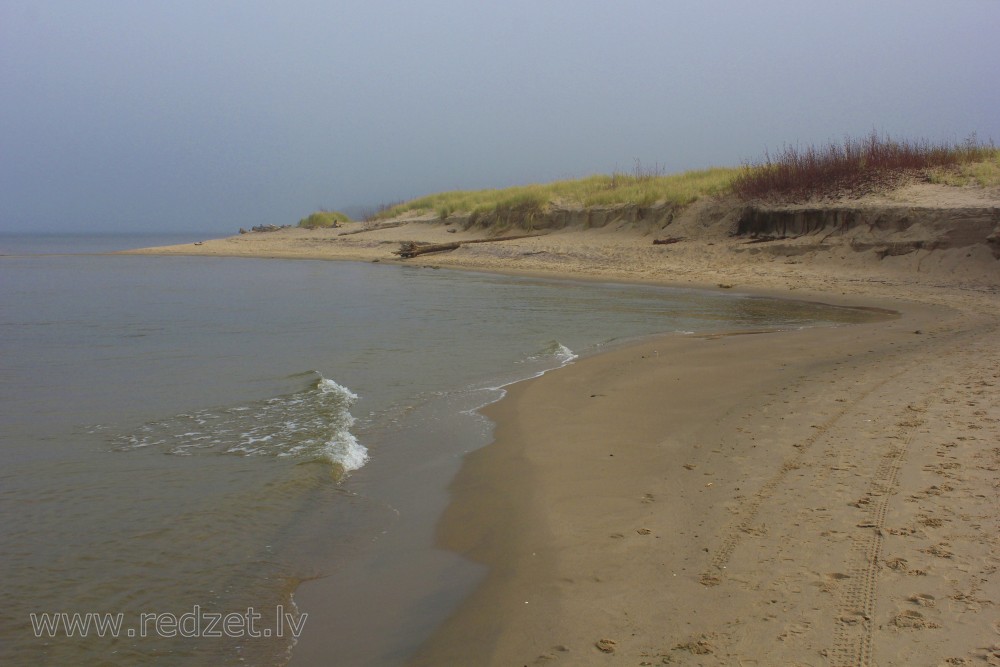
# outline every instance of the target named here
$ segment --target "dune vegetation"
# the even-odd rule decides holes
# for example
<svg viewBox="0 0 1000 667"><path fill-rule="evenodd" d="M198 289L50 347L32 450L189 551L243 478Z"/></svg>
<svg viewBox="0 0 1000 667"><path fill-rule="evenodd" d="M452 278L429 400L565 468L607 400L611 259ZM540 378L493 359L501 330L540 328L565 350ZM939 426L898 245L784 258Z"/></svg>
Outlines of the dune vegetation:
<svg viewBox="0 0 1000 667"><path fill-rule="evenodd" d="M866 137L858 139L848 137L843 142L802 148L788 144L775 154L765 153L763 160L746 164L731 183L733 193L743 199L768 199L797 200L828 196L857 196L894 187L908 179L919 178L933 182L960 185L977 184L984 187L998 185L1000 152L992 143L984 144L977 141L974 135L961 144L898 140L880 136L874 132Z"/></svg>
<svg viewBox="0 0 1000 667"><path fill-rule="evenodd" d="M313 213L299 221L298 226L302 228L312 229L336 227L343 223L350 222L349 216L337 211L320 210Z"/></svg>
<svg viewBox="0 0 1000 667"><path fill-rule="evenodd" d="M1000 149L994 149L992 153L981 160L972 160L945 168L932 169L927 176L932 183L959 186L1000 187Z"/></svg>
<svg viewBox="0 0 1000 667"><path fill-rule="evenodd" d="M443 219L453 214L476 216L487 214L498 214L503 217L504 212L540 212L552 205L587 207L626 204L648 206L658 203L686 205L703 196L724 193L738 170L731 168L718 168L667 175L659 167L647 168L638 163L631 172L617 172L610 175L597 175L579 179L495 189L444 192L426 196L396 205L379 213L377 219L397 217L403 214L420 214L433 213Z"/></svg>
<svg viewBox="0 0 1000 667"><path fill-rule="evenodd" d="M633 170L576 179L495 189L442 192L371 209L364 218L374 220L432 214L441 220L453 215L468 216L471 221L485 217L497 222L528 221L554 207L577 208L624 205L647 207L657 205L683 207L705 196L733 196L746 201L797 201L828 197L856 197L894 187L910 179L959 186L1000 187L1000 151L992 142L980 143L974 135L962 143L896 140L873 133L862 138L845 138L841 143L803 147L788 145L755 161L747 161L740 167L722 167L668 174L658 164L650 168L636 161ZM330 227L350 220L343 214L320 210L299 222L300 227Z"/></svg>

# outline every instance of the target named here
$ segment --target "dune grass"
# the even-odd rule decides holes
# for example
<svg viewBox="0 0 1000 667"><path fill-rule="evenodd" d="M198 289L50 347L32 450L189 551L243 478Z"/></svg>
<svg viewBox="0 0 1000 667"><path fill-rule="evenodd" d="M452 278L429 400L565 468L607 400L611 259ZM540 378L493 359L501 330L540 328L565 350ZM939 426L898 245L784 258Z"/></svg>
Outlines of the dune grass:
<svg viewBox="0 0 1000 667"><path fill-rule="evenodd" d="M523 213L542 212L554 205L573 207L609 206L623 204L649 206L657 203L685 205L703 196L726 192L732 178L738 173L737 169L717 168L666 175L657 167L649 170L638 163L632 172L617 172L610 175L597 175L579 179L498 189L444 192L430 195L397 205L381 212L379 218L390 218L405 214L425 214L433 211L441 220L455 213L476 216L488 214Z"/></svg>
<svg viewBox="0 0 1000 667"><path fill-rule="evenodd" d="M335 211L320 210L313 213L299 221L298 226L307 229L325 228L336 227L345 222L351 222L350 218L341 212Z"/></svg>
<svg viewBox="0 0 1000 667"><path fill-rule="evenodd" d="M929 182L961 187L968 186L991 187L1000 187L1000 149L994 149L992 155L982 160L966 162L946 167L941 167L930 170L928 176Z"/></svg>
<svg viewBox="0 0 1000 667"><path fill-rule="evenodd" d="M896 140L873 133L861 139L848 137L843 142L802 148L786 145L774 155L766 152L763 160L746 164L732 182L733 193L745 200L772 199L794 200L837 195L856 196L893 187L909 177L919 176L940 182L965 183L976 181L984 185L996 179L996 163L998 152L992 143L982 144L973 136L960 144ZM985 167L972 166L985 163Z"/></svg>

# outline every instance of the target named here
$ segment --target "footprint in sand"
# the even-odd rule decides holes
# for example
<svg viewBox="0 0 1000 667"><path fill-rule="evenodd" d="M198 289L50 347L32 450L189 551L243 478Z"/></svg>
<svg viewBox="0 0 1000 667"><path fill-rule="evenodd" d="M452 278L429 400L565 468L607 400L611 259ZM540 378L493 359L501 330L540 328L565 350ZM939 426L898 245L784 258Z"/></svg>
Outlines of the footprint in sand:
<svg viewBox="0 0 1000 667"><path fill-rule="evenodd" d="M925 594L916 594L908 598L908 601L916 605L924 607L932 607L936 605L936 600L933 595Z"/></svg>
<svg viewBox="0 0 1000 667"><path fill-rule="evenodd" d="M677 644L674 648L674 650L685 650L696 655L708 655L714 653L714 648L704 639L697 640L693 640L682 644Z"/></svg>
<svg viewBox="0 0 1000 667"><path fill-rule="evenodd" d="M611 653L615 651L616 646L616 642L611 639L603 638L594 643L596 647L603 652L607 653Z"/></svg>
<svg viewBox="0 0 1000 667"><path fill-rule="evenodd" d="M907 629L927 629L940 627L939 625L928 620L919 611L908 610L904 610L892 618L889 624L898 628Z"/></svg>
<svg viewBox="0 0 1000 667"><path fill-rule="evenodd" d="M948 547L951 546L946 543L940 543L924 549L921 549L922 552L941 558L952 558L954 554Z"/></svg>
<svg viewBox="0 0 1000 667"><path fill-rule="evenodd" d="M778 636L778 639L783 641L789 638L790 636L801 635L805 634L810 631L812 623L806 621L802 621L798 622L793 622L785 626L785 632Z"/></svg>
<svg viewBox="0 0 1000 667"><path fill-rule="evenodd" d="M819 590L825 593L832 593L839 589L841 580L850 579L850 576L842 573L829 573L822 576L823 581L819 585Z"/></svg>
<svg viewBox="0 0 1000 667"><path fill-rule="evenodd" d="M721 578L713 574L703 574L700 579L700 583L705 586L710 587L719 585L721 582Z"/></svg>
<svg viewBox="0 0 1000 667"><path fill-rule="evenodd" d="M944 522L941 518L929 517L925 515L918 516L918 523L924 526L936 528L942 526Z"/></svg>
<svg viewBox="0 0 1000 667"><path fill-rule="evenodd" d="M558 654L568 652L569 648L563 645L558 645L552 647L549 651L538 656L535 661L535 664L543 664L554 660L558 658Z"/></svg>

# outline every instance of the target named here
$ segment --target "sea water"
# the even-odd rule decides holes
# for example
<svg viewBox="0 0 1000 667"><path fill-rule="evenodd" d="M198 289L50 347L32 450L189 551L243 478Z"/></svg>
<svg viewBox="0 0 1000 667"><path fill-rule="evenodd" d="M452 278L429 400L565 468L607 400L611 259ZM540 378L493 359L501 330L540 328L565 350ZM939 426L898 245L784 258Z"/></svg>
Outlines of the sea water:
<svg viewBox="0 0 1000 667"><path fill-rule="evenodd" d="M0 664L213 665L284 665L311 633L341 633L356 649L347 663L330 656L325 664L400 664L475 584L476 570L433 548L433 524L447 500L446 486L465 453L490 442L491 425L475 411L502 396L505 387L620 343L655 333L795 327L859 321L867 315L848 309L698 291L512 277L407 266L342 262L38 253L117 249L123 241L21 238L0 253L0 341ZM318 577L335 584L322 625L296 604L295 590Z"/></svg>

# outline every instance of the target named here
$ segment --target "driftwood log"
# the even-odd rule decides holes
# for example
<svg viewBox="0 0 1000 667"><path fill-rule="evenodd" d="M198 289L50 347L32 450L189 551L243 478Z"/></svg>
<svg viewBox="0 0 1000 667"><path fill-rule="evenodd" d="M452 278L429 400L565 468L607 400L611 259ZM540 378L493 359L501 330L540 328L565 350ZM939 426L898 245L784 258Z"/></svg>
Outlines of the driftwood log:
<svg viewBox="0 0 1000 667"><path fill-rule="evenodd" d="M447 251L456 249L461 246L461 242L456 242L441 244L418 243L411 241L401 242L399 250L394 251L394 253L404 259L413 257L424 254Z"/></svg>
<svg viewBox="0 0 1000 667"><path fill-rule="evenodd" d="M454 250L465 244L500 242L540 236L544 234L528 234L493 238L475 239L438 244L434 244L409 241L400 242L400 249L392 252L404 259L426 254Z"/></svg>
<svg viewBox="0 0 1000 667"><path fill-rule="evenodd" d="M339 236L357 234L376 231L398 227L408 223L410 221L399 221L397 222L385 223L371 226L367 226L361 229L345 231L340 233Z"/></svg>
<svg viewBox="0 0 1000 667"><path fill-rule="evenodd" d="M760 236L755 236L749 240L744 243L748 244L765 243L774 241L779 240L784 240L788 237L783 236L779 237L766 235L762 235Z"/></svg>

